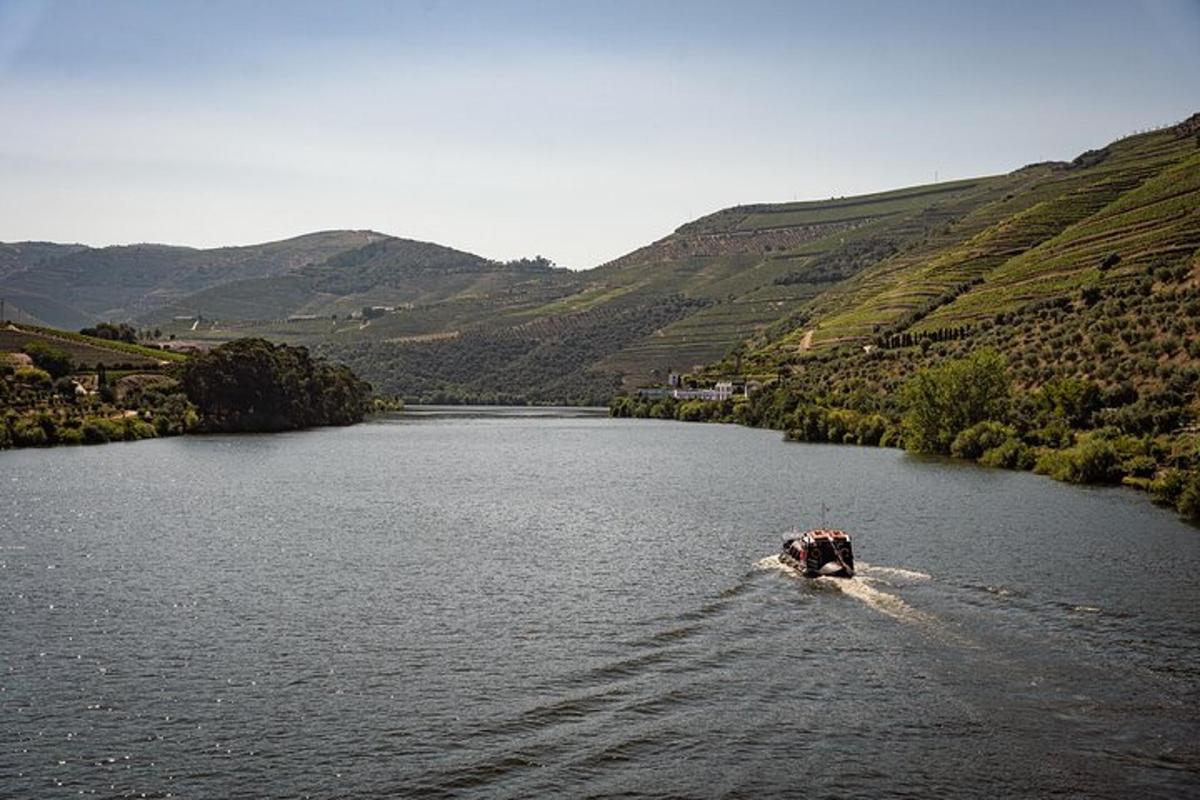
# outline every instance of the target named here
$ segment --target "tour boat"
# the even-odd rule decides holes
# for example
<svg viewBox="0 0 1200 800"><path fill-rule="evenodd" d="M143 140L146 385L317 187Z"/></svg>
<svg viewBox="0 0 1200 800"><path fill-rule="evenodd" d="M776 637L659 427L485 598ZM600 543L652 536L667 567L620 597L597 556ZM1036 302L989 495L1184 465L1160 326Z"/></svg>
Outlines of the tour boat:
<svg viewBox="0 0 1200 800"><path fill-rule="evenodd" d="M829 576L851 578L854 574L853 555L850 536L844 530L816 529L792 537L784 541L780 561L802 572L809 577Z"/></svg>

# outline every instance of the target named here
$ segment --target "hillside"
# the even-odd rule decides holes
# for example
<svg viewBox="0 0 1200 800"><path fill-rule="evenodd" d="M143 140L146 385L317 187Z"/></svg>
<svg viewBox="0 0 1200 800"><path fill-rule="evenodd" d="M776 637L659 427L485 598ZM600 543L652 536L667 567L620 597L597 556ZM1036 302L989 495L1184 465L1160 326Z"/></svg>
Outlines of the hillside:
<svg viewBox="0 0 1200 800"><path fill-rule="evenodd" d="M45 242L19 242L17 243L0 243L0 281L10 275L30 267L85 249L83 245L70 245Z"/></svg>
<svg viewBox="0 0 1200 800"><path fill-rule="evenodd" d="M805 356L872 344L884 346L932 337L972 338L999 321L1049 304L1076 301L1082 291L1116 291L1162 274L1191 269L1200 245L1200 152L1194 119L1179 126L1125 139L1066 164L1040 165L1025 171L1031 175L1026 187L982 206L913 247L883 259L811 300L794 322L750 343L743 353L746 365L765 373L803 365Z"/></svg>
<svg viewBox="0 0 1200 800"><path fill-rule="evenodd" d="M146 322L163 322L174 316L202 316L227 323L283 319L290 316L347 315L366 306L394 307L437 303L492 294L531 280L552 278L555 274L570 275L567 271L553 269L549 264L533 260L502 263L440 245L392 237L380 237L360 247L349 249L283 274L230 281L178 299L142 316Z"/></svg>
<svg viewBox="0 0 1200 800"><path fill-rule="evenodd" d="M153 349L120 341L107 340L64 331L23 324L5 323L0 325L0 353L21 353L28 345L36 343L52 347L65 353L79 369L143 369L156 370L169 363L183 359L180 354Z"/></svg>
<svg viewBox="0 0 1200 800"><path fill-rule="evenodd" d="M599 268L476 298L416 306L371 322L371 330L345 332L327 339L321 347L386 389L426 399L537 399L597 402L623 388L665 379L667 373L718 360L748 338L792 317L811 299L872 263L1030 180L1023 174L941 184L853 198L728 209L688 224L660 240Z"/></svg>
<svg viewBox="0 0 1200 800"><path fill-rule="evenodd" d="M77 328L100 320L126 320L136 318L186 295L235 279L260 278L280 275L379 239L383 236L370 231L326 231L259 245L202 249L149 244L96 248L28 243L0 246L0 294L34 316L60 328Z"/></svg>

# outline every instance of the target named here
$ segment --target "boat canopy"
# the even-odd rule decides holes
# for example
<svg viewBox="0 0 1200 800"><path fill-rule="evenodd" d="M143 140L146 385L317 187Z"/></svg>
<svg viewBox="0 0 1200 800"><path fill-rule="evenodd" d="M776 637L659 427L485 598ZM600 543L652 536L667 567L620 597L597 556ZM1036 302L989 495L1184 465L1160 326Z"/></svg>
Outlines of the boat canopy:
<svg viewBox="0 0 1200 800"><path fill-rule="evenodd" d="M841 530L829 529L814 529L806 532L805 536L810 537L815 540L825 539L834 540L849 540L849 535L845 532Z"/></svg>

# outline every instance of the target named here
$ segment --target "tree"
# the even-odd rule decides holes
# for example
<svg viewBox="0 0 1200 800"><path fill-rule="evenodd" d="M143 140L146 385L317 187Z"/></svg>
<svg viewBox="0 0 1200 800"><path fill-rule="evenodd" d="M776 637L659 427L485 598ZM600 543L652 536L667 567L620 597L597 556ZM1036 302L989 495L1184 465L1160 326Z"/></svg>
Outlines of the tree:
<svg viewBox="0 0 1200 800"><path fill-rule="evenodd" d="M129 343L136 343L138 338L138 331L131 325L127 323L116 324L109 322L101 322L95 326L81 329L80 333L87 336L115 341L123 341Z"/></svg>
<svg viewBox="0 0 1200 800"><path fill-rule="evenodd" d="M903 387L901 397L902 405L905 410L903 421L906 448L919 452L948 453L952 442L959 433L984 420L1002 421L1006 416L1010 385L1006 361L999 353L989 348L976 351L964 358L947 361L940 365L918 371Z"/></svg>
<svg viewBox="0 0 1200 800"><path fill-rule="evenodd" d="M1093 414L1101 408L1102 395L1099 385L1087 380L1074 378L1061 378L1045 383L1039 394L1039 400L1044 409L1050 413L1061 418L1071 427L1078 428L1086 426L1090 421Z"/></svg>
<svg viewBox="0 0 1200 800"><path fill-rule="evenodd" d="M347 368L312 359L306 348L272 344L262 339L239 339L191 358L180 367L180 382L189 399L198 408L201 429L230 431L273 431L323 425L343 425L361 421L369 406L370 385L360 380Z"/></svg>
<svg viewBox="0 0 1200 800"><path fill-rule="evenodd" d="M61 349L40 341L31 341L25 345L23 349L26 354L30 356L37 367L49 373L51 377L56 379L71 373L73 365L68 354Z"/></svg>

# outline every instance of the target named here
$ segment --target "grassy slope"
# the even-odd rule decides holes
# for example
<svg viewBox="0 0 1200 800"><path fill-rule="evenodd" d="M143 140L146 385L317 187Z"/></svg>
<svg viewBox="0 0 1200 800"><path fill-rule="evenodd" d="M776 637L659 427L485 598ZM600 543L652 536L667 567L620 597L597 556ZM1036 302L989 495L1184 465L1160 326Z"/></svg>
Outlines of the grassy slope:
<svg viewBox="0 0 1200 800"><path fill-rule="evenodd" d="M1200 248L1200 152L1193 156L1158 172L1140 185L1116 196L1110 203L1027 252L1004 262L975 290L936 310L917 329L926 329L975 322L999 312L1010 311L1048 296L1065 294L1080 287L1136 276L1159 264L1175 263ZM1121 259L1115 267L1103 272L1100 265L1113 253ZM1112 191L1096 193L1108 198Z"/></svg>
<svg viewBox="0 0 1200 800"><path fill-rule="evenodd" d="M812 299L872 262L867 258L837 260L841 254L860 248L899 247L929 233L999 191L1006 178L984 178L825 201L742 207L724 210L684 226L670 236L593 272L611 283L671 290L709 301L709 306L638 341L605 359L600 366L626 375L626 386L654 379L666 373L721 358L742 341L794 317Z"/></svg>
<svg viewBox="0 0 1200 800"><path fill-rule="evenodd" d="M1160 240L1170 252L1161 253L1144 248L1114 276L1134 272L1150 257L1186 254L1197 245L1185 218L1170 223L1157 213L1186 216L1195 209L1195 193L1173 197L1174 205L1155 205L1155 197L1174 195L1176 185L1188 179L1186 161L1195 151L1194 139L1167 130L1119 141L1081 166L1036 166L1003 197L988 203L951 227L946 236L936 237L909 252L887 259L847 284L818 298L811 306L815 347L869 341L875 333L950 327L1059 295L1098 279L1098 264L1121 240L1105 240L1119 221L1106 215L1119 212L1121 202L1152 205L1139 235ZM1089 236L1087 247L1076 247L1073 256L1054 254L1077 236ZM798 330L773 346L795 350L802 334ZM969 234L954 242L955 232Z"/></svg>
<svg viewBox="0 0 1200 800"><path fill-rule="evenodd" d="M108 368L122 366L137 369L156 369L166 362L182 360L184 356L128 343L95 338L50 328L7 323L0 327L0 352L19 352L31 342L42 342L66 352L77 367L94 368L101 364Z"/></svg>

